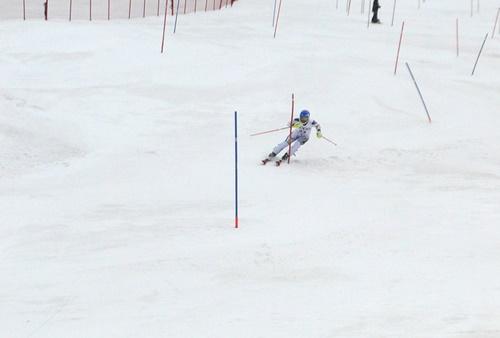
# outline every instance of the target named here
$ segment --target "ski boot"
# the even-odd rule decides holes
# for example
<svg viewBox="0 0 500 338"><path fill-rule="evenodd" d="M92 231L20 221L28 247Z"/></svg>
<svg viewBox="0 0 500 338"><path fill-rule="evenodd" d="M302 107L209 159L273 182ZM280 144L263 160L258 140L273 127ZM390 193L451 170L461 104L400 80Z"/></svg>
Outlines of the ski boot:
<svg viewBox="0 0 500 338"><path fill-rule="evenodd" d="M262 164L265 165L275 157L277 155L273 152L271 152L266 159L262 160Z"/></svg>
<svg viewBox="0 0 500 338"><path fill-rule="evenodd" d="M288 153L285 153L280 160L276 161L276 166L280 166L280 164L284 161L288 160L289 156Z"/></svg>

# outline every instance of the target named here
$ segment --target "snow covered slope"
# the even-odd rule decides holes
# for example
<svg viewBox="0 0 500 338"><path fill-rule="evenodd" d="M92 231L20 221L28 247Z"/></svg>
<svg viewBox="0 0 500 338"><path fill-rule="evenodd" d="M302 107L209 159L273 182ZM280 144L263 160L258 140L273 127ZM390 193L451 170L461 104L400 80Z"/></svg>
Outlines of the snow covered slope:
<svg viewBox="0 0 500 338"><path fill-rule="evenodd" d="M350 17L330 0L284 0L277 38L272 39L272 0L241 1L231 10L180 17L176 35L167 34L166 54L159 54L162 18L101 22L67 21L2 21L0 30L0 337L79 337L221 337L500 338L500 39L488 40L474 78L469 76L484 35L491 31L498 1L481 1L481 12L470 19L467 5L454 0L430 1L399 4L395 25L391 28L389 2L382 2L381 25L366 27L367 13L360 15L360 1L353 1ZM322 125L324 134L339 143L338 148L313 137L288 167L259 166L259 162L287 132L249 138L250 133L284 126L289 116L291 92L296 94L297 110L307 108ZM241 229L233 230L233 110L240 116ZM404 64L411 65L429 107L434 123L429 124ZM406 29L397 76L392 75L402 19ZM460 17L461 56L455 57L455 17Z"/></svg>

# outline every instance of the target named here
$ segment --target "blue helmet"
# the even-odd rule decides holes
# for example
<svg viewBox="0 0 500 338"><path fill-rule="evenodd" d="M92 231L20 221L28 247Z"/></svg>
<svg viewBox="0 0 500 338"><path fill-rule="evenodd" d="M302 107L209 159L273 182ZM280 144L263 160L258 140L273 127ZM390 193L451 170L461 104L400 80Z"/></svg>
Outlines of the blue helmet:
<svg viewBox="0 0 500 338"><path fill-rule="evenodd" d="M302 122L306 122L308 121L310 116L310 112L307 110L302 110L300 113L300 119Z"/></svg>

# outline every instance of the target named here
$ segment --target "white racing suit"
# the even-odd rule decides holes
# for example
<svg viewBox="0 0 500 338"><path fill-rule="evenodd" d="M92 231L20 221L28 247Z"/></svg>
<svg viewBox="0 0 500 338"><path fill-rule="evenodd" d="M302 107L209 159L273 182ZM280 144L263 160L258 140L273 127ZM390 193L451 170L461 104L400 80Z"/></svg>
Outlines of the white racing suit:
<svg viewBox="0 0 500 338"><path fill-rule="evenodd" d="M300 122L299 118L295 118L293 122L293 126L298 126L298 128L293 131L291 135L292 144L291 149L291 155L295 155L298 149L308 141L310 136L311 130L314 127L318 133L322 130L318 122L314 120L310 120L305 124ZM288 147L289 141L289 136L284 141L280 143L273 149L273 153L277 155L284 149Z"/></svg>

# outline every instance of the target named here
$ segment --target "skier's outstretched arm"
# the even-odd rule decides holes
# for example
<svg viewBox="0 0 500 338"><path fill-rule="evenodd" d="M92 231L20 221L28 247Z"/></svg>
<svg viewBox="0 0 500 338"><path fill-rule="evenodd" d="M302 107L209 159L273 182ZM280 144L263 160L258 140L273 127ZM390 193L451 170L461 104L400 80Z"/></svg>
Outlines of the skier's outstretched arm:
<svg viewBox="0 0 500 338"><path fill-rule="evenodd" d="M321 127L319 123L315 121L312 122L312 123L314 127L315 127L317 132L316 133L317 137L320 138L322 137Z"/></svg>

